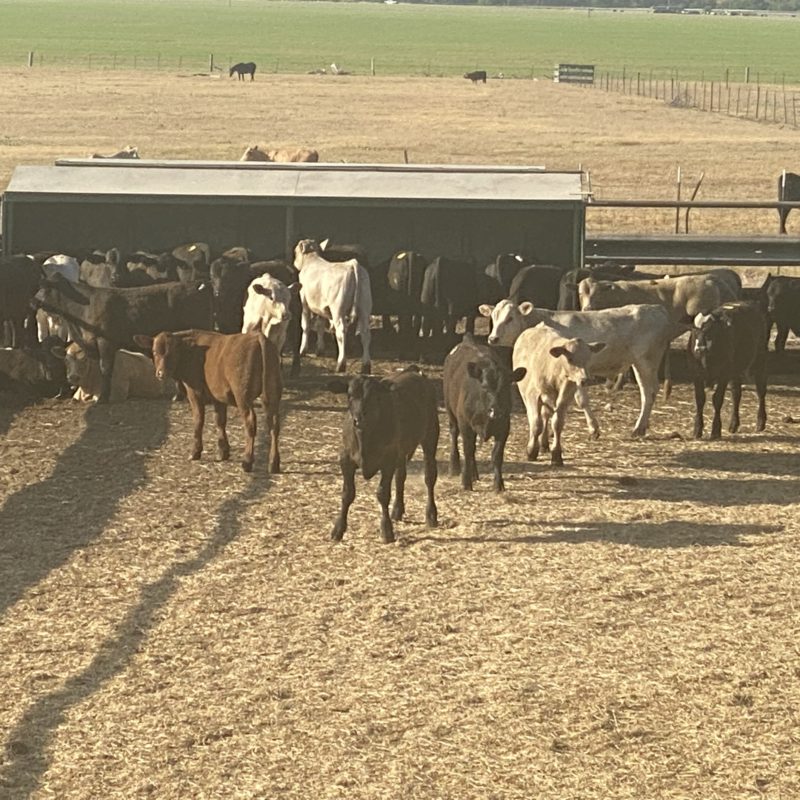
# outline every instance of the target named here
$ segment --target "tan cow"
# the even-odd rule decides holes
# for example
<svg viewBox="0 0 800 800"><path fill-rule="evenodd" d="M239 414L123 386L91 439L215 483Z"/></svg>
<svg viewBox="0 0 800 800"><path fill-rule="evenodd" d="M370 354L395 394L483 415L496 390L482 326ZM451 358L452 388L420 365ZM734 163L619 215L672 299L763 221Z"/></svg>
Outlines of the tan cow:
<svg viewBox="0 0 800 800"><path fill-rule="evenodd" d="M119 151L109 156L95 153L90 158L103 159L140 159L137 147L129 145Z"/></svg>
<svg viewBox="0 0 800 800"><path fill-rule="evenodd" d="M303 162L314 163L319 161L319 155L316 150L307 148L285 149L268 149L261 145L252 145L247 148L239 161L294 163L297 162Z"/></svg>
<svg viewBox="0 0 800 800"><path fill-rule="evenodd" d="M125 350L119 350L114 361L111 380L110 403L123 402L130 398L159 398L172 395L175 391L174 381L159 381L154 374L152 361L145 355ZM93 356L76 343L72 343L66 348L53 348L54 355L63 358L66 367L67 379L70 385L77 387L73 396L75 400L96 402L101 394L102 382L99 359Z"/></svg>
<svg viewBox="0 0 800 800"><path fill-rule="evenodd" d="M566 338L544 322L522 332L514 344L513 355L513 369L525 368L525 374L518 385L527 413L529 425L529 438L527 446L527 458L534 461L541 450L546 452L549 448L547 424L551 423L553 435L553 448L551 454L551 465L563 466L561 437L567 411L578 390L589 380L589 369L593 354L605 349L605 342L588 343L579 338Z"/></svg>

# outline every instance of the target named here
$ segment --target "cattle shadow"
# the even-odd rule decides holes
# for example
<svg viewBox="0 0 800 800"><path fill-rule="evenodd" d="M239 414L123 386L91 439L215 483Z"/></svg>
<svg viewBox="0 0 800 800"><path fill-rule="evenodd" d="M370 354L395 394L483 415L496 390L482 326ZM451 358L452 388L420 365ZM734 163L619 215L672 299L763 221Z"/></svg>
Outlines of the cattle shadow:
<svg viewBox="0 0 800 800"><path fill-rule="evenodd" d="M782 532L782 526L770 525L710 523L682 521L650 522L637 521L631 522L564 523L556 524L532 520L500 518L481 522L480 527L488 532L462 536L438 536L434 534L419 536L408 535L403 537L405 545L410 546L424 542L444 545L467 544L518 544L525 545L570 544L577 545L601 542L619 545L625 545L646 549L677 549L689 547L715 547L719 546L752 547L751 543L742 540L746 537ZM546 533L511 535L505 536L496 534L491 531L508 527L519 527L527 524L545 529L550 525L552 530Z"/></svg>
<svg viewBox="0 0 800 800"><path fill-rule="evenodd" d="M6 735L6 763L0 770L0 785L15 798L29 797L37 792L42 778L49 768L49 754L58 729L67 717L70 710L84 702L125 670L135 655L142 649L154 626L161 621L161 611L184 584L184 579L200 572L218 556L241 532L241 516L246 515L250 502L258 499L268 490L270 483L260 479L254 481L244 490L226 500L219 510L215 529L198 554L174 564L153 582L142 586L140 602L122 618L111 636L102 643L91 663L68 679L63 686L52 692L38 697Z"/></svg>
<svg viewBox="0 0 800 800"><path fill-rule="evenodd" d="M766 475L800 475L800 453L748 452L745 457L741 452L720 450L708 451L693 450L680 453L673 460L681 466L693 469L740 473L758 473Z"/></svg>
<svg viewBox="0 0 800 800"><path fill-rule="evenodd" d="M154 401L132 402L115 406L89 406L85 413L86 427L80 438L64 450L50 475L40 482L28 485L9 497L0 511L0 530L9 533L0 540L0 613L14 604L29 587L33 586L71 558L75 550L86 546L102 534L122 499L143 484L146 478L145 464L148 452L162 446L167 434L169 403Z"/></svg>

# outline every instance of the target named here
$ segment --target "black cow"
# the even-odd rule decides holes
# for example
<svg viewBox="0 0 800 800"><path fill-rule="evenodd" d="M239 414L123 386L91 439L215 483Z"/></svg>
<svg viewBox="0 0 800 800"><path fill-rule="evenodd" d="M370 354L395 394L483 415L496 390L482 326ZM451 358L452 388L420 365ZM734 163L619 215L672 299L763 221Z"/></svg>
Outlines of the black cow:
<svg viewBox="0 0 800 800"><path fill-rule="evenodd" d="M204 242L195 242L177 246L171 251L171 255L180 261L189 266L208 269L211 262L211 255L210 246Z"/></svg>
<svg viewBox="0 0 800 800"><path fill-rule="evenodd" d="M22 347L24 343L33 344L36 328L33 309L30 303L37 292L43 272L40 266L32 257L24 255L16 255L0 260L0 333L6 344L15 348Z"/></svg>
<svg viewBox="0 0 800 800"><path fill-rule="evenodd" d="M504 253L496 256L495 260L486 266L478 277L479 291L481 302L494 305L509 296L512 281L521 269L532 262L519 254L513 253Z"/></svg>
<svg viewBox="0 0 800 800"><path fill-rule="evenodd" d="M447 335L454 335L458 319L466 316L466 330L473 334L475 318L479 301L475 267L471 264L439 256L426 267L421 292L421 302L425 309L423 323L423 333L427 336L434 332L433 319L444 320ZM440 327L436 332L441 333Z"/></svg>
<svg viewBox="0 0 800 800"><path fill-rule="evenodd" d="M256 64L253 62L241 62L232 66L229 71L229 77L232 77L236 72L238 80L244 80L244 75L250 75L251 81L254 80L254 76L256 71Z"/></svg>
<svg viewBox="0 0 800 800"><path fill-rule="evenodd" d="M398 329L401 337L408 338L419 334L422 319L421 292L426 267L429 262L419 253L412 251L401 251L392 256L387 267L386 279L388 295L386 303L390 313L398 314Z"/></svg>
<svg viewBox="0 0 800 800"><path fill-rule="evenodd" d="M770 336L773 323L777 328L775 343L775 352L782 353L785 349L785 345L790 329L796 336L800 334L800 278L768 275L762 287L767 314L767 342Z"/></svg>
<svg viewBox="0 0 800 800"><path fill-rule="evenodd" d="M377 497L381 507L381 534L385 543L395 541L392 520L401 520L405 510L404 497L407 463L420 444L424 452L427 493L426 521L429 527L437 526L438 516L434 496L434 488L437 477L436 451L439 435L436 394L433 384L413 367L383 379L365 376L354 377L348 382L341 380L329 384L330 391L348 394L348 409L344 420L340 464L343 480L341 509L331 533L333 541L340 541L346 531L348 511L355 497L355 473L359 467L365 479L370 480L377 472L381 473ZM395 479L395 501L390 516L391 482Z"/></svg>
<svg viewBox="0 0 800 800"><path fill-rule="evenodd" d="M563 271L561 268L549 265L537 265L525 266L518 272L512 281L509 290L508 297L514 304L518 305L523 302L532 302L536 307L555 310L558 303L560 282Z"/></svg>
<svg viewBox="0 0 800 800"><path fill-rule="evenodd" d="M54 397L61 392L66 383L66 372L64 362L55 356L50 350L55 346L63 346L63 342L56 337L49 337L36 347L12 349L0 349L0 390L5 391L28 398Z"/></svg>
<svg viewBox="0 0 800 800"><path fill-rule="evenodd" d="M696 407L694 426L694 438L700 438L703 433L703 412L706 386L716 386L713 396L714 415L710 437L717 440L721 435L721 409L727 385L731 384L733 406L729 427L731 433L737 432L740 423L739 412L743 377L747 372L752 375L758 396L757 431L763 431L766 423L765 397L766 393L766 320L758 304L746 302L734 302L722 305L709 314L698 314L694 319L688 346L688 364L694 384Z"/></svg>
<svg viewBox="0 0 800 800"><path fill-rule="evenodd" d="M778 180L778 202L795 202L800 201L800 175L786 171ZM779 233L783 234L787 234L786 225L786 220L789 213L792 209L788 208L779 208L778 210L780 221Z"/></svg>
<svg viewBox="0 0 800 800"><path fill-rule="evenodd" d="M464 74L464 78L471 80L475 85L479 82L486 83L487 79L487 74L485 70L476 70Z"/></svg>
<svg viewBox="0 0 800 800"><path fill-rule="evenodd" d="M450 460L450 474L461 474L463 488L471 490L478 475L475 453L477 435L484 442L493 437L492 461L494 474L494 491L504 490L502 471L504 451L510 428L511 406L511 383L521 380L526 374L526 368L519 368L512 373L495 348L479 345L467 334L461 343L451 350L443 364L443 385L444 401L449 420L451 441ZM464 460L462 466L458 445L459 434L463 438Z"/></svg>
<svg viewBox="0 0 800 800"><path fill-rule="evenodd" d="M98 402L108 402L115 354L119 348L134 346L133 336L137 334L153 335L162 331L173 331L191 328L208 329L213 328L213 297L210 285L188 286L178 283L168 283L129 289L101 288L72 284L59 275L45 281L36 297L37 303L47 311L61 316L74 331L76 340L81 346L90 347L95 344L99 353L103 387Z"/></svg>

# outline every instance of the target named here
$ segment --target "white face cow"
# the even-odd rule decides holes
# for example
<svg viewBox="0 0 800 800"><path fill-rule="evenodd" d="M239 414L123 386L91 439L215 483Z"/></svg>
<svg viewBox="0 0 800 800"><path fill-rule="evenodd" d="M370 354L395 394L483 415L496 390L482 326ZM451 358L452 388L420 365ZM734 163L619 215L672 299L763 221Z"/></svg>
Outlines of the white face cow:
<svg viewBox="0 0 800 800"><path fill-rule="evenodd" d="M524 302L518 306L508 299L504 299L494 306L484 304L479 306L479 313L491 319L491 331L487 341L491 345L512 346L519 336L531 323L525 318L534 312L534 305L529 302Z"/></svg>

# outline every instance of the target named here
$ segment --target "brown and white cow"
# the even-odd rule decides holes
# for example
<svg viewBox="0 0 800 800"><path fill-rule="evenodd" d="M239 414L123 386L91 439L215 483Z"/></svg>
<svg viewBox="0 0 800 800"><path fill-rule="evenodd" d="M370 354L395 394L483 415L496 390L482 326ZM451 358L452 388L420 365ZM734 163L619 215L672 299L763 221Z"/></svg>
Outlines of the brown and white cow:
<svg viewBox="0 0 800 800"><path fill-rule="evenodd" d="M300 273L302 313L302 337L300 355L306 354L308 346L308 332L312 322L312 314L330 321L338 345L337 372L344 372L346 367L345 344L346 331L350 323L355 321L362 345L362 373L368 374L371 368L370 349L370 317L372 310L372 295L369 275L366 269L355 259L339 262L330 262L321 257L319 244L315 240L303 239L295 247L294 265Z"/></svg>
<svg viewBox="0 0 800 800"><path fill-rule="evenodd" d="M279 413L282 388L279 355L276 346L259 332L244 334L227 334L198 330L186 330L173 333L162 332L154 337L134 336L137 345L151 349L156 377L160 379L171 378L185 385L194 420L194 444L191 458L198 461L203 451L202 436L206 405L214 405L218 435L218 451L220 460L228 460L230 449L226 430L228 406L236 406L243 419L246 435L245 452L241 467L247 472L252 472L257 422L254 404L259 396L263 402L267 430L270 440L268 472L280 473L279 437L280 425Z"/></svg>
<svg viewBox="0 0 800 800"><path fill-rule="evenodd" d="M566 338L558 331L543 322L521 333L514 345L512 361L515 369L524 369L525 373L519 384L519 390L526 408L529 425L529 437L527 445L527 458L535 461L540 451L549 450L548 422L552 425L553 445L551 456L551 465L562 466L563 460L561 439L567 411L577 392L589 380L591 362L594 354L604 350L605 342L587 342L580 338Z"/></svg>

